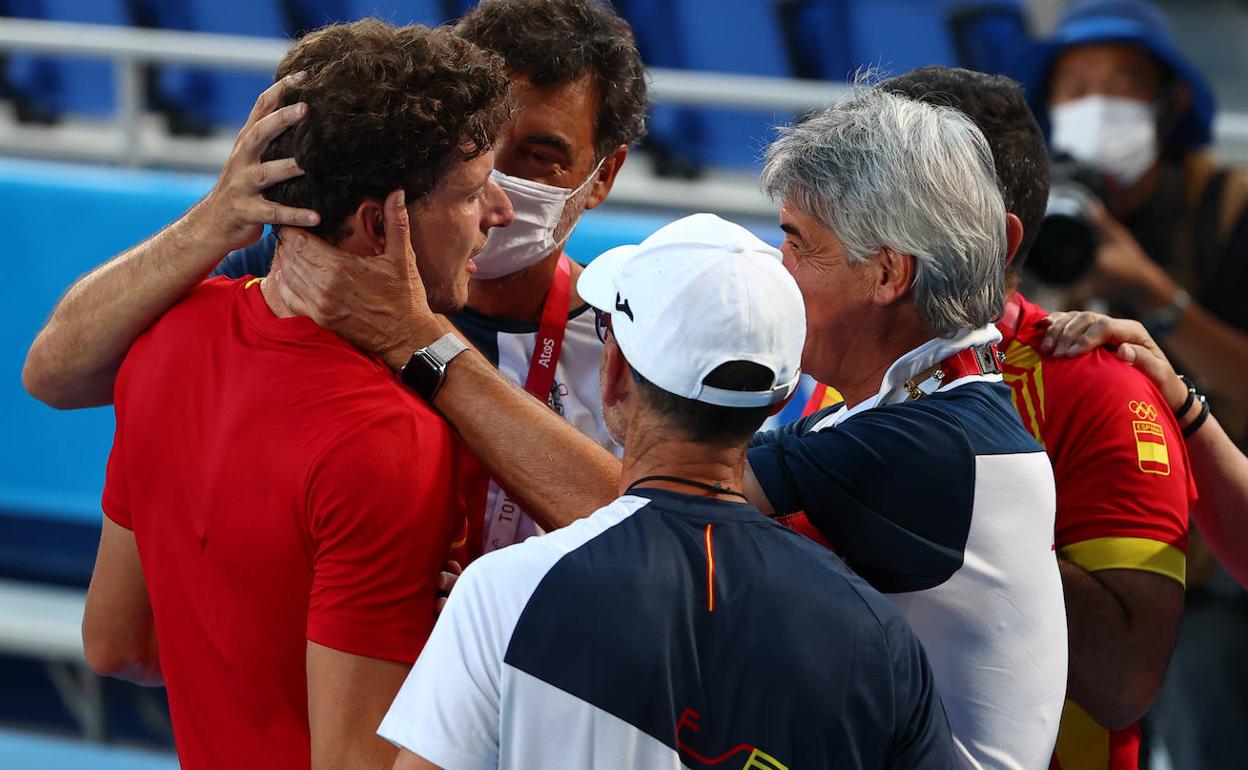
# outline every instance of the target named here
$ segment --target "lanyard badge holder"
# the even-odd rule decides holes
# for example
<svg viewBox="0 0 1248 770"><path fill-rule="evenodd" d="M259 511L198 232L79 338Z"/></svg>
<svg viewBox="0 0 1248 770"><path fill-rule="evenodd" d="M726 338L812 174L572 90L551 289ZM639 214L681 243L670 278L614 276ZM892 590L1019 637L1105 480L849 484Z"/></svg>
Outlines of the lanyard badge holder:
<svg viewBox="0 0 1248 770"><path fill-rule="evenodd" d="M952 382L967 376L994 374L1001 374L1000 364L1003 356L994 345L979 345L963 350L927 369L919 373L902 385L908 394L906 401L918 400L934 393L947 382Z"/></svg>

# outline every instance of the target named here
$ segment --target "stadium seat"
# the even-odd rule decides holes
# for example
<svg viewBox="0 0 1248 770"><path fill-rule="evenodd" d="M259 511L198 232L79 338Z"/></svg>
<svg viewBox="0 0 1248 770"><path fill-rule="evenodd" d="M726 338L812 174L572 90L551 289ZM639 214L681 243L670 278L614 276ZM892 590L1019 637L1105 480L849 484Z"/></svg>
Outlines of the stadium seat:
<svg viewBox="0 0 1248 770"><path fill-rule="evenodd" d="M720 0L711 14L701 0L629 0L620 3L620 10L633 25L644 60L652 66L715 72L790 77L794 74L777 6L752 0ZM667 113L656 109L650 124L655 138L698 164L757 169L765 146L772 137L774 124L789 120L792 116L745 110L684 108Z"/></svg>
<svg viewBox="0 0 1248 770"><path fill-rule="evenodd" d="M960 66L995 74L1015 74L1019 54L1026 49L1030 41L1024 9L1018 0L1008 0L1003 2L973 4L953 9L949 19L952 43Z"/></svg>
<svg viewBox="0 0 1248 770"><path fill-rule="evenodd" d="M226 71L170 66L161 69L157 80L160 103L169 110L174 124L202 130L237 126L245 120L258 94L272 83L272 74ZM287 17L283 1L277 0L143 0L147 5L150 21L159 28L272 38L291 38L294 25Z"/></svg>
<svg viewBox="0 0 1248 770"><path fill-rule="evenodd" d="M367 17L376 17L396 25L418 23L432 26L440 24L456 15L459 9L448 0L294 0L293 4L298 28L303 29L315 29L330 23L356 20Z"/></svg>
<svg viewBox="0 0 1248 770"><path fill-rule="evenodd" d="M792 59L797 77L838 81L849 79L855 67L849 38L846 3L841 0L787 0L779 5L791 59Z"/></svg>
<svg viewBox="0 0 1248 770"><path fill-rule="evenodd" d="M844 0L847 6L848 27L856 65L878 69L883 74L899 74L924 65L954 65L956 61L947 25L948 0Z"/></svg>
<svg viewBox="0 0 1248 770"><path fill-rule="evenodd" d="M7 81L14 91L20 117L39 120L50 120L62 116L109 117L115 112L116 86L112 63L105 60L85 58L56 58L15 52L7 60ZM13 17L109 25L130 25L133 20L126 0L7 0L7 12Z"/></svg>
<svg viewBox="0 0 1248 770"><path fill-rule="evenodd" d="M887 75L897 75L925 65L968 66L997 71L1027 31L1020 0L982 1L972 0L819 0L823 2L844 2L846 23L855 67L872 67Z"/></svg>

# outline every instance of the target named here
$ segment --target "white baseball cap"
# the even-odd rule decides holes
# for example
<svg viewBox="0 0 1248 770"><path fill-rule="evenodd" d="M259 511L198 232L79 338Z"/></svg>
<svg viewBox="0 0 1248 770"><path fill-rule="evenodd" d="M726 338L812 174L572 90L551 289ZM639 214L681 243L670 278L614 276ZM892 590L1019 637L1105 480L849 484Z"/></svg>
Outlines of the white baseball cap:
<svg viewBox="0 0 1248 770"><path fill-rule="evenodd" d="M592 261L579 278L577 291L592 307L611 314L612 332L625 357L639 375L669 393L702 402L727 407L762 407L787 400L798 384L806 327L804 304L798 286L783 266L781 254L743 227L708 213L691 215L664 226L637 245L625 245L607 251ZM774 375L771 386L761 391L734 391L706 385L704 379L724 363L747 361L767 367Z"/></svg>

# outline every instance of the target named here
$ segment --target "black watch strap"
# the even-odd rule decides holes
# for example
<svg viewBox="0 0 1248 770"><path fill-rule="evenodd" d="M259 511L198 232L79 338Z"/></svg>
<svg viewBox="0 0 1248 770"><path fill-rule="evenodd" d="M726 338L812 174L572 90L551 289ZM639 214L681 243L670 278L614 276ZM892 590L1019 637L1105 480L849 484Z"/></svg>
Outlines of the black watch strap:
<svg viewBox="0 0 1248 770"><path fill-rule="evenodd" d="M431 403L445 380L447 366L454 357L468 349L467 345L456 335L448 332L430 345L415 352L400 371L401 380L428 402Z"/></svg>

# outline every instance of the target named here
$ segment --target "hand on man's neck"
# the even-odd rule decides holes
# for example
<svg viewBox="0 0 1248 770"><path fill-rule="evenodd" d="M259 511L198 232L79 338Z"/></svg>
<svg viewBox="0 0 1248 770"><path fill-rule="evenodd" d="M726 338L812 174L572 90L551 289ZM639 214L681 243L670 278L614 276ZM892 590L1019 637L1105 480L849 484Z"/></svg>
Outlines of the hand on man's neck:
<svg viewBox="0 0 1248 770"><path fill-rule="evenodd" d="M275 316L279 318L289 318L296 315L283 300L274 282L266 277L261 280L259 286L266 303ZM273 274L278 268L280 261L280 244L274 256L270 269L269 275Z"/></svg>
<svg viewBox="0 0 1248 770"><path fill-rule="evenodd" d="M532 322L540 321L545 301L550 288L561 251L556 251L539 262L516 273L493 279L472 279L469 283L468 307L479 312L493 317ZM584 302L576 292L576 281L583 269L575 260L570 260L572 284L569 309L577 309Z"/></svg>

